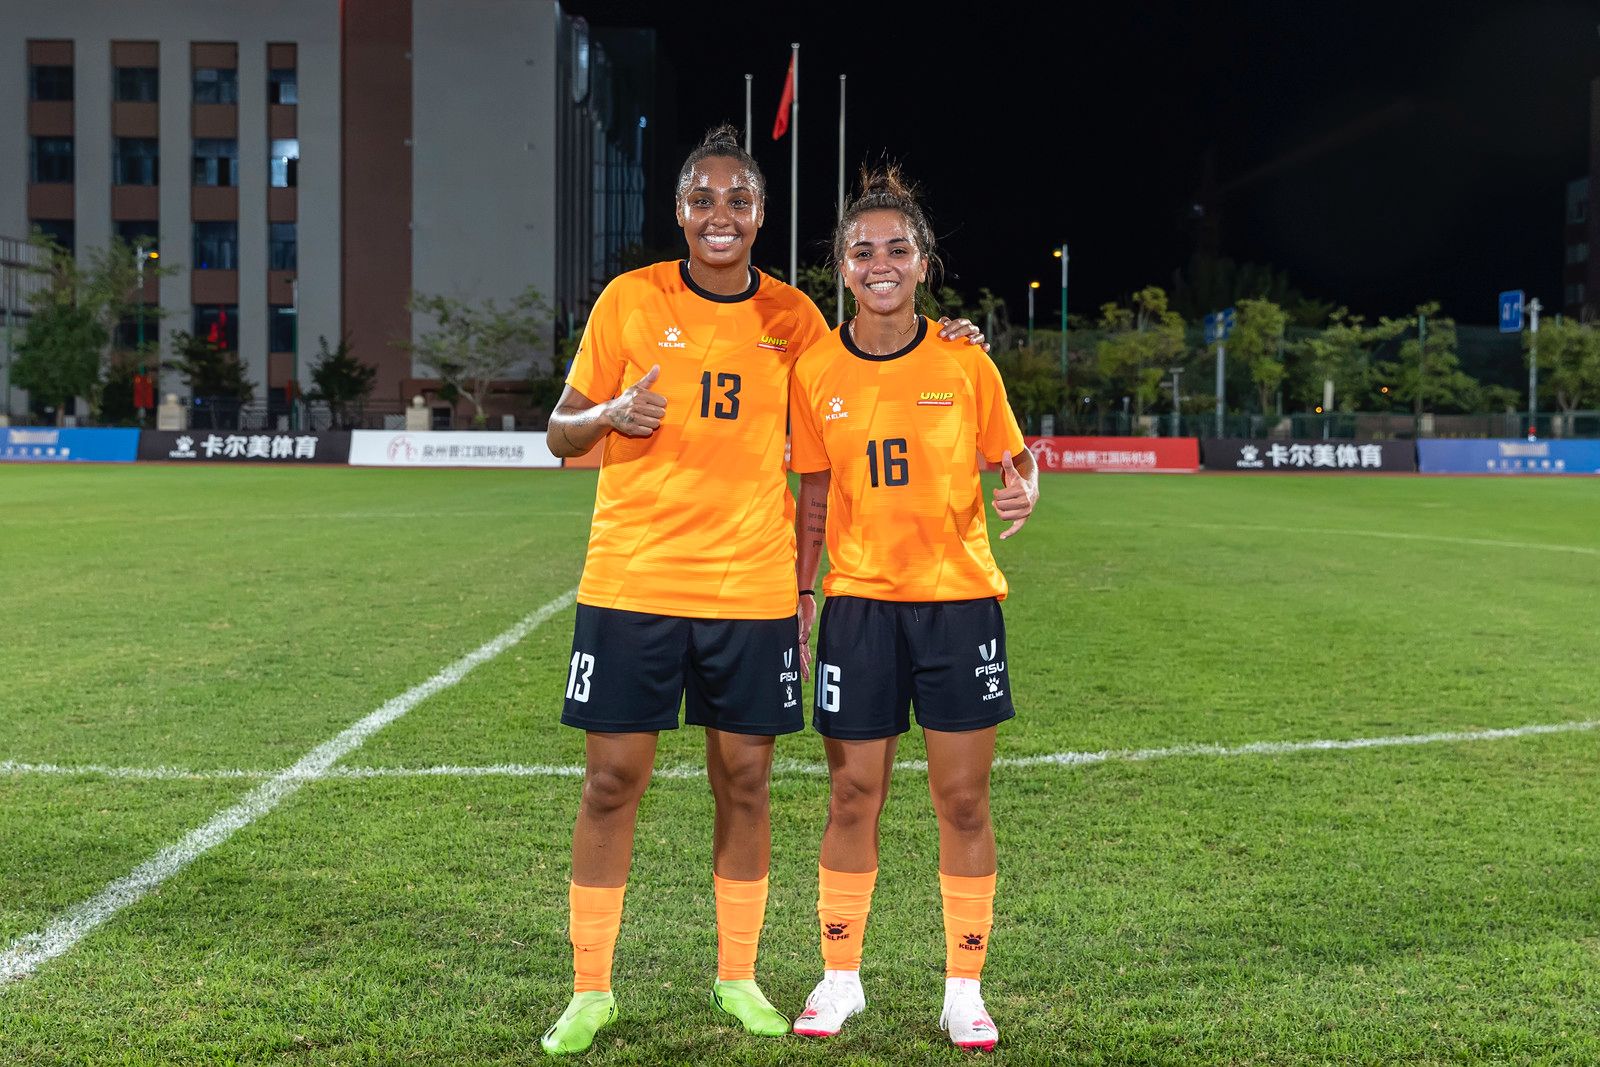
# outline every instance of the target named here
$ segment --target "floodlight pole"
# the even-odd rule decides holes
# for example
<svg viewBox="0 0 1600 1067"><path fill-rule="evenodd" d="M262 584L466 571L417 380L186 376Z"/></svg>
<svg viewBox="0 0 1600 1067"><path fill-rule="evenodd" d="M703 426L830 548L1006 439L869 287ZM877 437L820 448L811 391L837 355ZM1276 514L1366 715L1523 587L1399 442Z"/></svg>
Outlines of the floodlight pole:
<svg viewBox="0 0 1600 1067"><path fill-rule="evenodd" d="M1173 406L1172 423L1172 436L1176 437L1180 435L1181 426L1180 422L1181 414L1180 409L1181 405L1180 380L1184 369L1180 366L1169 368L1172 375Z"/></svg>
<svg viewBox="0 0 1600 1067"><path fill-rule="evenodd" d="M1223 437L1223 427L1225 415L1225 342L1220 335L1219 331L1216 353L1215 382L1215 431L1218 438Z"/></svg>
<svg viewBox="0 0 1600 1067"><path fill-rule="evenodd" d="M1537 339L1539 323L1539 316L1542 306L1536 296L1528 305L1530 316L1530 345L1528 411L1528 435L1532 438L1536 433L1538 370L1537 351Z"/></svg>

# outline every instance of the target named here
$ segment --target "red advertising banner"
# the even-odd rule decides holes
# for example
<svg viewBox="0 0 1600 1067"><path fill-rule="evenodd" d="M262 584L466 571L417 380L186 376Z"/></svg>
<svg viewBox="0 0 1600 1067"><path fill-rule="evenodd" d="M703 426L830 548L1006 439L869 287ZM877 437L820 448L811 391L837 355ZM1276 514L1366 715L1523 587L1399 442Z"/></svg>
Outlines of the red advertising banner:
<svg viewBox="0 0 1600 1067"><path fill-rule="evenodd" d="M1196 472L1199 468L1199 441L1194 438L1098 437L1054 436L1024 438L1042 472Z"/></svg>

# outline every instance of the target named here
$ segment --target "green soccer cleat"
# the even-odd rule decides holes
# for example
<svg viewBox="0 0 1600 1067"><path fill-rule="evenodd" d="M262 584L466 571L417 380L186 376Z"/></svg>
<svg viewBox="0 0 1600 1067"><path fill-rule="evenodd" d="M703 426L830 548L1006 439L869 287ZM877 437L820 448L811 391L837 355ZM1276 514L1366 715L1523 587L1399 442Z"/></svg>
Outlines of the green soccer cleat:
<svg viewBox="0 0 1600 1067"><path fill-rule="evenodd" d="M712 1002L717 1008L739 1020L747 1033L763 1036L781 1036L788 1033L790 1023L787 1017L773 1007L754 980L719 980L713 985Z"/></svg>
<svg viewBox="0 0 1600 1067"><path fill-rule="evenodd" d="M588 1051L598 1031L615 1020L618 1016L612 992L588 991L574 994L570 1003L560 1017L543 1035L540 1043L546 1053L552 1055L576 1054Z"/></svg>

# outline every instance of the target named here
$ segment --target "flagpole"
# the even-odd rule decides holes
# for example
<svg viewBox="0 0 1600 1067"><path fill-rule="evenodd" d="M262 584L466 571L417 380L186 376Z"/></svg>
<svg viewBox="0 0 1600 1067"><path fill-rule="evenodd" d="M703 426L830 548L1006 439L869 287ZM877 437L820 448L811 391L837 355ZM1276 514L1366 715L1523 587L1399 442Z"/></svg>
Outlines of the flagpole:
<svg viewBox="0 0 1600 1067"><path fill-rule="evenodd" d="M799 179L798 174L798 123L800 70L799 63L799 43L795 42L791 44L792 53L793 89L791 104L791 117L789 133L791 137L791 207L789 283L798 287L798 219L797 206Z"/></svg>
<svg viewBox="0 0 1600 1067"><path fill-rule="evenodd" d="M845 171L846 75L840 74L839 79L839 146L837 219L842 220L845 195ZM845 288L843 274L836 263L837 279L836 302L836 326L843 324L845 305L844 296Z"/></svg>
<svg viewBox="0 0 1600 1067"><path fill-rule="evenodd" d="M747 155L752 152L752 91L753 75L748 73L744 75L745 81L745 120L744 124L745 140L744 148Z"/></svg>

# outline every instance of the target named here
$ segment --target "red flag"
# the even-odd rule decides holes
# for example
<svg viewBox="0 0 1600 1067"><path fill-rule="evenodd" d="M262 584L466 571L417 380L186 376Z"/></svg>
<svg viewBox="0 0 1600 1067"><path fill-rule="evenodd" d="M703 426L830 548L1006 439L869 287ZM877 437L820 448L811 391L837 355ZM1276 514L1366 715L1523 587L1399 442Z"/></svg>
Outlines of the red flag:
<svg viewBox="0 0 1600 1067"><path fill-rule="evenodd" d="M788 132L791 108L794 100L794 58L792 57L788 69L779 104L778 112L773 127L772 138L776 140L780 139Z"/></svg>

